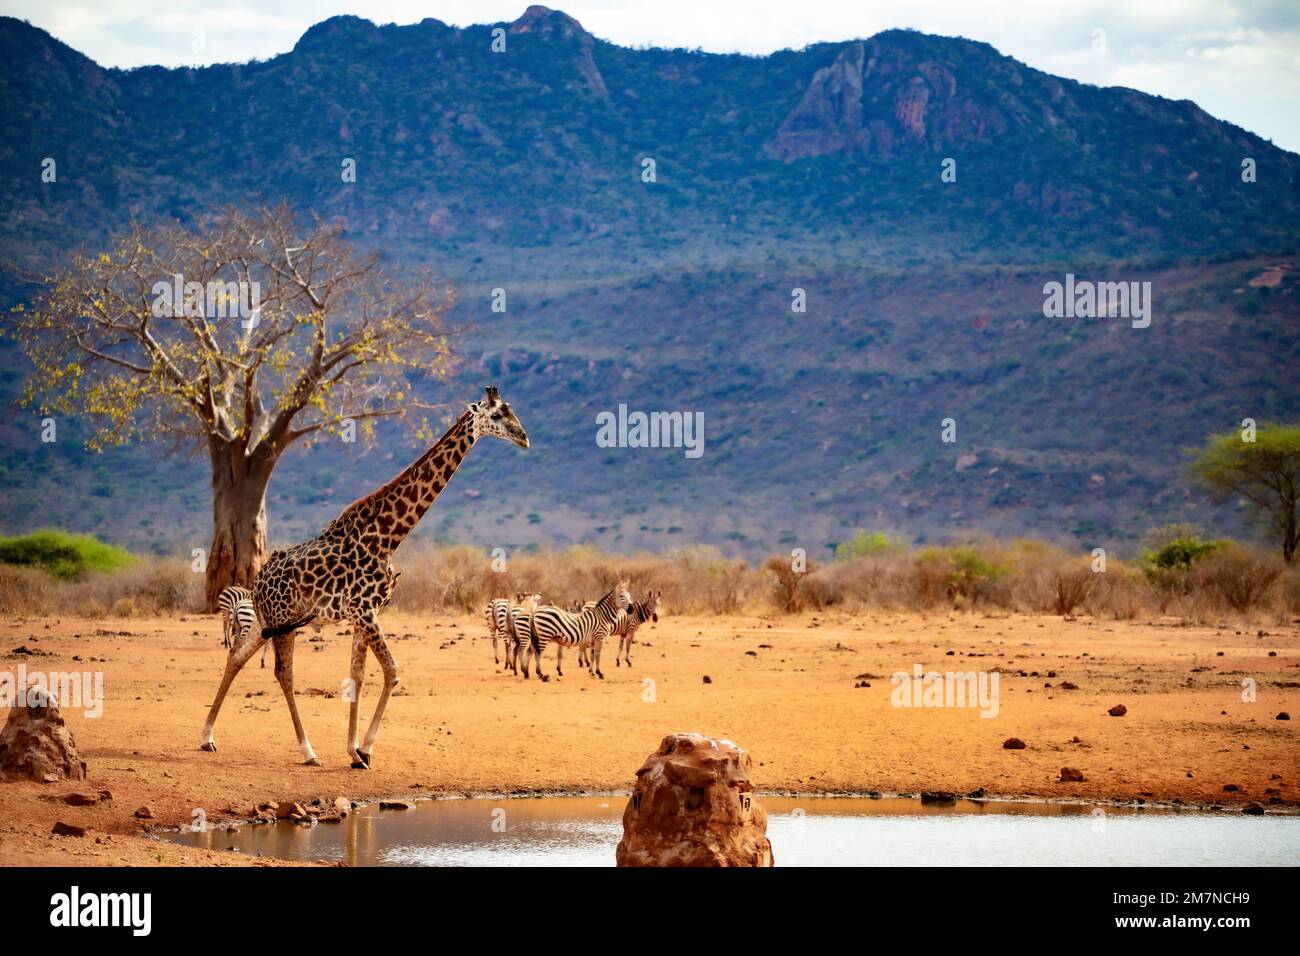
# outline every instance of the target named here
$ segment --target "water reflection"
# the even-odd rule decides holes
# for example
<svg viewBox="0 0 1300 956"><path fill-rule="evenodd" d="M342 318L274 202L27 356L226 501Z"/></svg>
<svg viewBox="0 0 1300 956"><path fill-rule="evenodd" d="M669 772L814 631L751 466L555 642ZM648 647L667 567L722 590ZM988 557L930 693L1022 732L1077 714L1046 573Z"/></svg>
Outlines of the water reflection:
<svg viewBox="0 0 1300 956"><path fill-rule="evenodd" d="M1300 817L1249 817L1229 810L1217 814L1072 806L1058 804L958 802L950 806L923 805L916 799L762 798L778 866L931 865L977 866L1300 865ZM245 826L236 835L224 830L176 834L173 839L187 845L289 859L340 861L357 866L430 865L458 866L612 866L626 797L566 797L533 799L421 801L410 811L385 811L369 805L340 822L307 828L288 824Z"/></svg>

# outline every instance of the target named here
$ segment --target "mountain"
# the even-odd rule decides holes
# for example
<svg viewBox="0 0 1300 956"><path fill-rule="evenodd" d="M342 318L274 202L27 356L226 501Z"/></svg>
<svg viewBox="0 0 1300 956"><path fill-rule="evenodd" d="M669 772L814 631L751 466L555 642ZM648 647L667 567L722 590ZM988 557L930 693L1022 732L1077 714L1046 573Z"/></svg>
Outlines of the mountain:
<svg viewBox="0 0 1300 956"><path fill-rule="evenodd" d="M496 380L530 431L534 449L478 452L427 521L422 533L489 546L592 540L620 549L708 541L754 556L800 544L814 554L862 525L925 541L987 531L1129 547L1150 524L1185 519L1240 532L1231 511L1211 508L1183 483L1184 448L1245 418L1298 417L1295 358L1300 352L1300 158L1184 102L1052 77L973 41L900 30L761 57L618 47L593 36L567 14L531 6L516 22L453 28L431 18L407 27L337 16L308 29L292 51L267 61L189 69L104 69L33 26L0 17L0 240L12 264L39 269L73 246L92 248L132 217L191 219L220 204L283 199L343 225L353 242L382 249L394 268L432 264L459 288L456 318L476 326L459 344L467 365L450 398ZM35 445L36 417L24 410L0 421L0 528L58 524L165 552L202 542L208 518L203 467L144 447L93 457L78 448L74 421L56 446ZM323 447L289 457L271 485L272 538L286 541L317 530L347 501L395 472L417 449L394 433L367 455ZM1153 322L1142 330L1121 319L1044 319L1042 286L1069 273L1094 281L1151 281ZM619 407L704 412L707 451L599 448L595 415ZM16 396L23 363L3 339L0 400ZM508 291L505 315L489 310L491 289ZM25 293L11 273L0 285L10 303ZM957 421L957 443L939 441L941 420ZM44 159L57 161L57 183L41 182ZM807 312L792 312L793 290L805 290ZM356 160L355 184L339 175L345 159ZM1254 160L1257 181L1243 182L1242 160Z"/></svg>

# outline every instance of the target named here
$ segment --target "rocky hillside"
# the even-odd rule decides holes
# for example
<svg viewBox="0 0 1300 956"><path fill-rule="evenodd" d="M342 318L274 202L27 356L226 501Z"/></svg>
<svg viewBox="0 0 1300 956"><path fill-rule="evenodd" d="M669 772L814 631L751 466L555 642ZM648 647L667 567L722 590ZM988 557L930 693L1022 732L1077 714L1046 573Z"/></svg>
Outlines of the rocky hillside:
<svg viewBox="0 0 1300 956"><path fill-rule="evenodd" d="M454 484L424 533L488 546L596 539L621 548L710 541L755 555L800 543L814 553L862 524L920 540L987 532L1130 543L1151 523L1187 518L1241 532L1231 513L1209 510L1182 482L1183 448L1242 419L1300 415L1295 379L1300 158L1184 102L1054 78L971 40L900 31L761 57L619 47L592 36L567 14L532 6L514 23L453 28L432 19L401 27L338 16L309 29L291 52L267 61L189 69L105 70L33 26L0 17L0 239L9 263L39 269L71 246L92 246L131 217L191 219L214 205L283 198L343 224L355 242L384 248L394 267L432 263L459 287L466 369L458 394L495 379L534 435L532 451L486 450ZM166 552L203 537L207 517L203 468L143 449L89 457L72 440L37 448L33 415L22 411L0 422L0 528L59 524ZM316 529L354 495L389 475L415 450L392 435L366 456L319 448L289 459L272 485L272 535L285 539ZM1044 320L1041 286L1064 275L1153 281L1154 322L1144 331L1117 320ZM696 461L677 451L598 448L594 415L619 405L704 411L708 450ZM23 368L8 344L0 397L14 397ZM958 420L957 445L938 442L942 418ZM493 287L510 294L505 316L488 309ZM10 302L24 294L11 274L0 288ZM807 313L790 311L794 288L806 290ZM57 160L57 183L41 181L44 159ZM1255 160L1257 182L1242 182L1242 159ZM356 183L341 181L344 160L356 160ZM505 52L492 53L493 29L505 29Z"/></svg>

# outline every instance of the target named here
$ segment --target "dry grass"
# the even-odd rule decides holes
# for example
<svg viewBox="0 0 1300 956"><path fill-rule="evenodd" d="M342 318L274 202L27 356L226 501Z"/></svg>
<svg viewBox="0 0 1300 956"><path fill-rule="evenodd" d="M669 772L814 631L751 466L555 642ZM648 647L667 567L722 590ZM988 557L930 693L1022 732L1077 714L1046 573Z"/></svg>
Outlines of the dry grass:
<svg viewBox="0 0 1300 956"><path fill-rule="evenodd" d="M404 548L394 561L401 574L391 606L398 612L477 614L490 598L524 591L541 593L545 601L562 606L597 597L620 579L628 579L635 599L651 589L662 589L665 608L681 614L783 613L811 609L922 611L953 609L1089 615L1123 621L1169 614L1197 623L1219 622L1229 617L1284 622L1300 616L1300 568L1284 566L1275 556L1233 544L1185 569L1154 570L1109 559L1104 573L1093 572L1089 556L1072 555L1043 542L1018 540L1007 543L986 542L908 551L897 548L835 561L796 574L789 556L775 556L755 567L710 548L696 546L668 554L613 555L587 547L516 554L498 571L482 551L469 547ZM92 617L139 617L203 611L202 577L182 562L143 557L124 569L64 582L36 569L0 566L0 612L9 615L74 615Z"/></svg>

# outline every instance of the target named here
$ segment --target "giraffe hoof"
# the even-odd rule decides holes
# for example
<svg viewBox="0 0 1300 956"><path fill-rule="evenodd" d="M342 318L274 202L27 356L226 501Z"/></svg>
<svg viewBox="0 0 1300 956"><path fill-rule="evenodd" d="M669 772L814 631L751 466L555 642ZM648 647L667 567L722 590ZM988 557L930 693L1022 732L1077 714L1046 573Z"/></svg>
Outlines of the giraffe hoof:
<svg viewBox="0 0 1300 956"><path fill-rule="evenodd" d="M365 764L368 769L371 763L371 758L369 753L362 751L358 749L356 752L357 757L361 759Z"/></svg>
<svg viewBox="0 0 1300 956"><path fill-rule="evenodd" d="M200 750L206 752L217 752L217 747L215 742L210 741L201 744Z"/></svg>
<svg viewBox="0 0 1300 956"><path fill-rule="evenodd" d="M304 762L303 766L309 766L320 767L321 765L320 760L314 757L305 761Z"/></svg>

